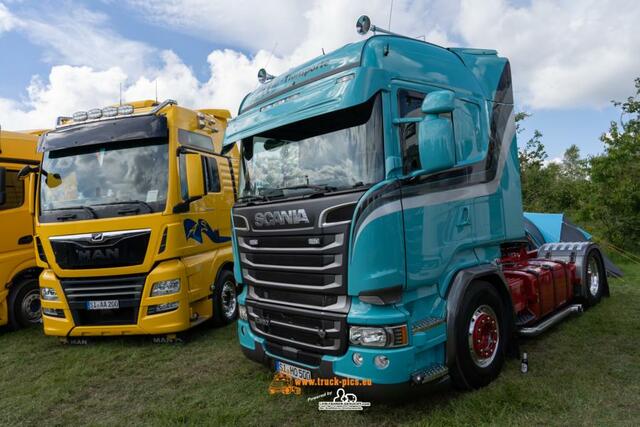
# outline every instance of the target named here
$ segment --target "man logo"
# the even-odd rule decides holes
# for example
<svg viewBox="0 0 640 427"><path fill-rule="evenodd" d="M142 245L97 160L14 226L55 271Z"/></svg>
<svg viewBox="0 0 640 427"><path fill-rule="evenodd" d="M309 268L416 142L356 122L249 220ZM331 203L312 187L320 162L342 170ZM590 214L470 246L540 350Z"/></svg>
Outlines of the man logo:
<svg viewBox="0 0 640 427"><path fill-rule="evenodd" d="M256 227L283 225L309 224L309 220L305 209L294 209L286 211L272 211L256 213L254 217L254 223Z"/></svg>
<svg viewBox="0 0 640 427"><path fill-rule="evenodd" d="M104 241L104 237L103 233L93 233L91 237L91 242L96 243L102 242Z"/></svg>

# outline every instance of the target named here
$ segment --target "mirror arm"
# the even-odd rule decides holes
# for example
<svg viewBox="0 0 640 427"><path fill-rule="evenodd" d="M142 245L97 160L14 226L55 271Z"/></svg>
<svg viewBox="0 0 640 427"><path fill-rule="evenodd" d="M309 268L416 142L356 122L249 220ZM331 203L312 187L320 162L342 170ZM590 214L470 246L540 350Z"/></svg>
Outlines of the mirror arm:
<svg viewBox="0 0 640 427"><path fill-rule="evenodd" d="M203 198L205 196L199 196L197 197L193 197L179 203L174 206L173 211L174 214L183 213L185 213L189 211L190 204L194 202Z"/></svg>
<svg viewBox="0 0 640 427"><path fill-rule="evenodd" d="M398 125L408 123L418 123L423 121L423 117L408 117L406 118L397 118L392 121L393 125Z"/></svg>

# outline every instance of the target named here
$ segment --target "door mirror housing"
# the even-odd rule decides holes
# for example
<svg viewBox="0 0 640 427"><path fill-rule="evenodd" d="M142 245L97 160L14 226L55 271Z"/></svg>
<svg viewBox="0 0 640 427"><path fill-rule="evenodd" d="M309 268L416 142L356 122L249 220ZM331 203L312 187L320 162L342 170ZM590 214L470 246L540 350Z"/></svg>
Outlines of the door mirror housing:
<svg viewBox="0 0 640 427"><path fill-rule="evenodd" d="M0 206L4 205L6 201L6 170L4 167L0 167Z"/></svg>
<svg viewBox="0 0 640 427"><path fill-rule="evenodd" d="M205 194L205 186L203 164L201 156L199 154L189 153L185 155L187 186L189 201L193 201L197 199L202 198Z"/></svg>
<svg viewBox="0 0 640 427"><path fill-rule="evenodd" d="M455 165L455 145L454 140L453 125L450 117L441 117L440 114L451 113L454 109L454 93L447 90L433 92L428 94L422 105L422 110L425 115L419 124L418 137L418 145L421 168L421 173L433 173L448 169Z"/></svg>

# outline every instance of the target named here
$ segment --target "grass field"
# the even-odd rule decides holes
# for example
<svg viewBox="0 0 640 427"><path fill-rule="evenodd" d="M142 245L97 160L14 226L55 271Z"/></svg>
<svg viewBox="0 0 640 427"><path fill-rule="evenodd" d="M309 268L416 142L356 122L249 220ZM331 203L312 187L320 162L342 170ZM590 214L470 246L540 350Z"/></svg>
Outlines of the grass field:
<svg viewBox="0 0 640 427"><path fill-rule="evenodd" d="M318 394L319 390L311 390L300 396L269 395L267 391L272 375L267 369L244 359L237 343L235 326L218 329L202 328L192 332L189 344L159 345L141 338L99 340L86 346L61 346L56 339L45 337L36 329L0 334L0 425L35 424L59 425L68 424L116 425L145 424L179 424L306 425L318 424L347 425L391 425L403 423L425 425L493 424L510 425L638 425L640 418L640 267L622 264L627 277L611 282L611 297L579 317L574 317L538 338L524 341L521 348L529 354L529 374L521 374L519 360L509 360L502 375L491 385L477 392L458 393L451 390L416 397L409 402L390 406L376 403L362 413L319 412L316 403L306 399Z"/></svg>

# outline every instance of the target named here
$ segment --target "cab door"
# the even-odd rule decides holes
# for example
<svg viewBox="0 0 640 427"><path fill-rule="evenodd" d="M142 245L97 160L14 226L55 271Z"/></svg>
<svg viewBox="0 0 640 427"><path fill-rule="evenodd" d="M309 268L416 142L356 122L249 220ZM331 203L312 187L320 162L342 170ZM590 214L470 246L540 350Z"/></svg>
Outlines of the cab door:
<svg viewBox="0 0 640 427"><path fill-rule="evenodd" d="M34 256L33 243L33 221L28 201L29 180L22 181L17 178L19 168L15 166L0 165L6 167L6 200L0 207L0 263L0 286L4 286L10 279L9 274L17 266Z"/></svg>
<svg viewBox="0 0 640 427"><path fill-rule="evenodd" d="M451 200L447 197L443 197L449 183L448 179L436 180L433 175L420 175L421 168L418 147L418 127L421 123L402 123L397 126L397 135L401 150L404 177L402 181L402 200L405 231L405 244L407 272L407 289L414 289L439 283L443 277L451 268L452 263L463 263L473 261L474 255L470 245L473 234L473 200L467 199ZM422 117L421 104L430 92L441 88L406 83L395 88L396 99L394 117L400 118L411 117ZM448 119L453 120L452 114L448 114Z"/></svg>

